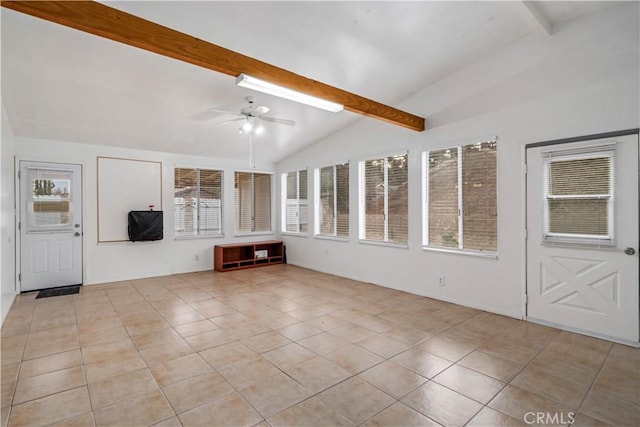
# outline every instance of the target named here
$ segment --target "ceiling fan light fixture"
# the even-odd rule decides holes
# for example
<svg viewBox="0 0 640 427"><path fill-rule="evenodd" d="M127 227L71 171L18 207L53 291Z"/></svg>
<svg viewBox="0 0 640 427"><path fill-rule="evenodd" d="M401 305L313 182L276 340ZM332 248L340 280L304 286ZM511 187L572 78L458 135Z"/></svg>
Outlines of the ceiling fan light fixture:
<svg viewBox="0 0 640 427"><path fill-rule="evenodd" d="M239 130L242 133L250 133L254 130L254 126L252 122L247 120L242 125Z"/></svg>
<svg viewBox="0 0 640 427"><path fill-rule="evenodd" d="M260 135L265 132L265 128L262 124L258 123L256 119L250 116L241 126L238 130L240 134Z"/></svg>
<svg viewBox="0 0 640 427"><path fill-rule="evenodd" d="M236 85L294 101L300 103L332 112L339 112L343 110L344 106L340 104L295 91L242 73L236 77Z"/></svg>

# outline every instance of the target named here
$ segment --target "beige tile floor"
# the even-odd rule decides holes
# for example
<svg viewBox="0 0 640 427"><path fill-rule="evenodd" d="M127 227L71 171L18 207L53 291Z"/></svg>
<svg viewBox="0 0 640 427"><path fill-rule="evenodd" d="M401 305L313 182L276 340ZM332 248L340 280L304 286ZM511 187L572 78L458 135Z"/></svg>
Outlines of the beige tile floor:
<svg viewBox="0 0 640 427"><path fill-rule="evenodd" d="M1 348L2 362L2 425L190 426L245 425L277 426L344 425L389 426L473 426L524 425L542 414L539 425L560 424L611 426L636 426L640 424L640 350L410 294L284 265L226 273L203 272L82 287L80 294L35 300L35 292L18 296L2 328Z"/></svg>

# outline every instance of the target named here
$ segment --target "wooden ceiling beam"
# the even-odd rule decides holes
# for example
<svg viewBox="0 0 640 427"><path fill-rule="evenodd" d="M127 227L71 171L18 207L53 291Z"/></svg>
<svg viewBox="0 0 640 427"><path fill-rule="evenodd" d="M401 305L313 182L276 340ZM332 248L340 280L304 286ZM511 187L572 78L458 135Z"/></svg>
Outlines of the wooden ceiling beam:
<svg viewBox="0 0 640 427"><path fill-rule="evenodd" d="M10 9L129 45L235 77L243 73L304 93L342 104L346 110L377 119L417 131L424 131L426 119L303 76L174 30L94 1L1 1L1 6Z"/></svg>

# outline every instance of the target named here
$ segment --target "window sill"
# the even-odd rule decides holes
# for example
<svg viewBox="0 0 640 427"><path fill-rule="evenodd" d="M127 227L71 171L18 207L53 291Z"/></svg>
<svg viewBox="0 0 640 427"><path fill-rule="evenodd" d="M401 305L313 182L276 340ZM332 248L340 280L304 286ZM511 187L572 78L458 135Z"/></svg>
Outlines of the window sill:
<svg viewBox="0 0 640 427"><path fill-rule="evenodd" d="M244 237L259 236L272 235L272 237L275 233L273 231L269 231L267 232L259 232L239 233L234 233L234 237Z"/></svg>
<svg viewBox="0 0 640 427"><path fill-rule="evenodd" d="M366 240L361 239L360 238L359 243L368 245L379 246L390 247L394 248L407 249L409 248L408 244L404 244L389 242L380 241Z"/></svg>
<svg viewBox="0 0 640 427"><path fill-rule="evenodd" d="M287 236L304 237L304 238L308 237L308 233L304 233L288 232L281 232L281 235Z"/></svg>
<svg viewBox="0 0 640 427"><path fill-rule="evenodd" d="M174 236L174 240L178 241L179 240L189 240L210 239L214 239L223 238L225 237L224 233L220 233L222 234L216 234L196 235L192 235Z"/></svg>
<svg viewBox="0 0 640 427"><path fill-rule="evenodd" d="M497 260L498 258L498 253L465 250L446 248L423 246L423 250L426 251L439 252L470 256L474 257L494 259Z"/></svg>
<svg viewBox="0 0 640 427"><path fill-rule="evenodd" d="M323 240L337 241L342 242L349 242L349 238L339 237L334 236L318 235L314 235L315 240L316 239Z"/></svg>

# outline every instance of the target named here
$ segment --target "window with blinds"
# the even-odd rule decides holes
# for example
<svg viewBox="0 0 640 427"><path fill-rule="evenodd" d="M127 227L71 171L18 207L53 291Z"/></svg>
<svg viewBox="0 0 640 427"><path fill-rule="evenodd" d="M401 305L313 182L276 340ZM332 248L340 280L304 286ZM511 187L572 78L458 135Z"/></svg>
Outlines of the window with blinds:
<svg viewBox="0 0 640 427"><path fill-rule="evenodd" d="M495 140L432 151L423 153L423 246L465 250L491 252L497 252L497 145Z"/></svg>
<svg viewBox="0 0 640 427"><path fill-rule="evenodd" d="M404 154L360 162L360 239L390 243L408 244L408 155Z"/></svg>
<svg viewBox="0 0 640 427"><path fill-rule="evenodd" d="M572 151L561 151L543 153L545 169L544 178L545 203L544 228L544 239L548 242L570 242L590 244L614 244L614 187L615 175L614 164L615 146L606 146Z"/></svg>
<svg viewBox="0 0 640 427"><path fill-rule="evenodd" d="M235 172L234 196L235 202L235 227L236 233L268 232L272 232L271 213L271 192L272 185L271 178L272 174L245 172Z"/></svg>
<svg viewBox="0 0 640 427"><path fill-rule="evenodd" d="M195 168L174 168L174 200L175 236L223 235L223 204L222 200L223 188L223 171Z"/></svg>
<svg viewBox="0 0 640 427"><path fill-rule="evenodd" d="M282 220L284 227L284 231L294 233L306 233L308 230L308 206L307 169L282 174Z"/></svg>
<svg viewBox="0 0 640 427"><path fill-rule="evenodd" d="M349 163L334 165L316 169L315 190L316 197L316 227L315 234L319 236L343 238L349 238Z"/></svg>

